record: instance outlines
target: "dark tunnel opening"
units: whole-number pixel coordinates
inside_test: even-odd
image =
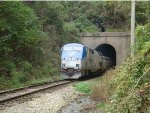
[[[101,44],[103,45],[98,45],[100,46],[96,47],[95,51],[96,50],[103,53],[103,57],[104,56],[111,58],[112,61],[115,66],[116,66],[116,52],[113,46],[112,46],[108,44]]]

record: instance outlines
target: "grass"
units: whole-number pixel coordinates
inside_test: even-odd
[[[97,104],[97,108],[101,108],[105,107],[105,103],[103,102],[101,102]]]
[[[110,81],[115,77],[112,75],[116,75],[114,73],[116,72],[113,70],[109,70],[109,71],[105,73],[105,75],[101,77],[99,81],[97,81],[97,84],[93,86],[91,96],[93,100],[97,101],[101,100],[102,101],[107,102],[110,95],[108,89],[108,85],[109,81]]]
[[[74,86],[76,90],[82,92],[82,93],[91,94],[92,92],[93,86],[94,88],[99,81],[100,80],[96,79],[93,81],[86,81],[73,84],[73,88]]]
[[[110,81],[114,78],[113,74],[114,76],[116,72],[113,70],[109,70],[106,74],[105,72],[105,76],[99,78],[94,80],[95,81],[81,82],[77,83],[73,84],[73,85],[77,91],[79,91],[83,93],[89,94],[92,98],[93,100],[97,101],[101,100],[102,101],[107,102],[108,99],[110,94],[109,95],[108,86],[109,81]]]
[[[79,91],[86,94],[90,95],[93,100],[99,103],[95,106],[99,109],[100,107],[101,111],[105,111],[104,106],[105,108],[105,106],[108,101],[108,99],[110,95],[108,89],[108,82],[112,80],[115,77],[112,75],[116,75],[114,73],[116,72],[113,70],[108,71],[106,74],[104,74],[106,75],[99,78],[94,80],[95,81],[85,82],[81,82],[73,84],[73,85],[77,91]]]
[[[26,83],[26,85],[28,85],[37,84],[45,82],[50,82],[54,81],[50,76],[49,78],[37,79],[35,79]]]
[[[13,89],[21,87],[29,86],[29,85],[41,83],[46,82],[54,81],[62,79],[59,75],[59,72],[57,68],[53,67],[49,64],[46,64],[42,66],[35,66],[37,67],[32,66],[29,62],[23,62],[22,64],[21,62],[21,67],[18,68],[14,66],[11,66],[10,73],[7,75],[0,75],[0,90],[11,89]],[[10,65],[9,62],[8,64]]]
[[[91,93],[91,84],[87,82],[79,82],[81,83],[77,83],[73,85],[75,88],[77,90],[83,93],[87,93],[87,94]]]
[[[140,59],[134,57],[133,59],[127,60],[125,64],[121,66],[115,67],[117,68],[113,70],[109,70],[101,79],[98,84],[92,90],[91,96],[94,100],[98,100],[100,102],[97,106],[97,108],[99,108],[104,111],[116,113],[120,112],[121,113],[130,112],[131,110],[131,113],[141,113],[141,112],[145,113],[149,113],[150,110],[149,109],[150,102],[148,100],[149,93],[148,92],[148,87],[146,90],[146,88],[148,85],[148,76],[147,78],[145,73],[145,77],[142,78],[144,79],[140,79],[144,74],[142,73],[147,72],[145,71],[149,69],[149,63],[146,62],[146,63]],[[139,82],[140,82],[139,86],[137,87],[134,86]],[[140,94],[140,92],[141,91],[144,93]]]
[[[111,94],[111,92],[109,90],[109,86],[108,86],[110,81],[112,81],[114,79],[115,75],[117,72],[117,70],[112,69],[105,73],[105,75],[99,78],[94,80],[95,81],[85,82],[76,83],[73,85],[75,88],[75,89],[83,93],[88,94],[90,95],[93,100],[99,102],[97,105],[97,108],[99,108],[103,110],[104,112],[105,103],[106,105],[109,101],[109,98]]]
[[[15,79],[16,80],[9,79],[11,80],[7,80],[1,77],[0,80],[0,89],[2,90],[9,89],[13,89],[21,87],[29,86],[30,85],[37,84],[45,82],[50,82],[62,79],[62,78],[57,75],[58,76],[51,76],[47,77],[35,78],[28,81],[24,83],[25,82],[19,82],[19,81]]]

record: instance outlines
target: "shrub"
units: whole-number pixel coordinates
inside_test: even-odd
[[[102,81],[93,92],[95,97],[93,98],[99,98],[103,99],[107,103],[102,107],[106,109],[104,111],[111,113],[148,113],[150,110],[149,108],[150,104],[149,95],[150,97],[150,85],[149,80],[150,80],[149,76],[150,72],[150,48],[149,43],[150,45],[149,36],[150,31],[149,28],[150,26],[145,26],[141,27],[141,26],[137,28],[137,36],[138,38],[136,44],[136,52],[134,56],[127,59],[122,65],[115,68],[117,69],[109,71],[103,78]],[[95,94],[98,93],[100,94]]]
[[[148,97],[150,96],[150,88],[148,71],[150,66],[149,62],[150,60],[150,49],[149,44],[150,42],[146,39],[150,38],[146,36],[146,34],[150,34],[149,30],[141,31],[141,29],[140,28],[144,29],[141,27],[140,26],[137,30],[138,41],[137,44],[137,49],[136,53],[133,58],[128,58],[125,63],[121,66],[119,68],[120,72],[116,73],[115,77],[113,78],[109,84],[109,89],[112,93],[110,97],[110,101],[107,107],[108,111],[114,113],[118,112],[125,113],[125,112],[138,113],[144,112],[145,113],[149,111],[148,107],[149,109],[150,102]],[[141,33],[141,32],[145,34],[145,35],[142,34]],[[147,26],[144,27],[147,29]]]

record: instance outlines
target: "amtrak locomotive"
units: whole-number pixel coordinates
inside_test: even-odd
[[[109,68],[112,64],[111,59],[102,55],[103,54],[99,52],[88,48],[85,45],[76,43],[71,43],[64,45],[61,49],[61,70],[60,75],[65,79],[77,79],[81,77],[86,76],[93,72],[101,72]]]

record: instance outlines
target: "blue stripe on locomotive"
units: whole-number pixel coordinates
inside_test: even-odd
[[[85,56],[86,58],[87,53],[86,48],[84,45],[82,56],[82,60]]]
[[[87,52],[86,51],[86,47],[84,45],[76,43],[70,43],[63,46],[64,47],[81,47],[82,49],[82,51],[78,52],[80,51],[62,51],[61,59],[65,59],[64,58],[66,59],[70,57],[72,57],[76,59],[78,58],[80,60],[84,58],[85,57],[86,57]]]

